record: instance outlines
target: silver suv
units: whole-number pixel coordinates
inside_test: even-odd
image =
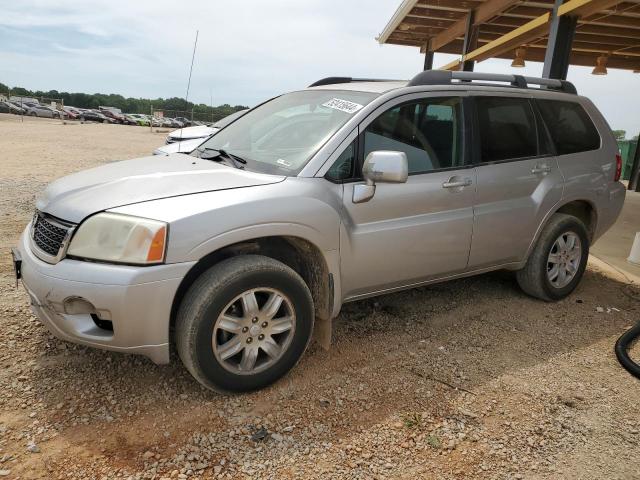
[[[170,362],[170,349],[175,348],[187,369],[203,386],[220,391],[242,391],[265,387],[294,367],[314,334],[324,347],[330,344],[331,324],[344,302],[497,269],[514,270],[525,293],[550,302],[570,294],[583,276],[590,245],[614,223],[624,202],[625,188],[619,181],[621,162],[614,137],[601,113],[568,82],[512,76],[432,71],[420,73],[409,82],[329,78],[265,102],[221,130],[192,152],[112,163],[56,180],[37,200],[37,211],[13,253],[16,270],[31,298],[32,308],[53,334],[65,340],[116,351],[142,354],[159,364]]]

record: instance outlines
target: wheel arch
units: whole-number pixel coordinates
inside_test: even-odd
[[[310,289],[314,303],[314,307],[316,319],[316,328],[314,335],[323,347],[328,348],[331,341],[331,325],[336,297],[337,279],[333,272],[331,263],[319,247],[307,239],[296,236],[283,235],[281,236],[263,236],[240,241],[222,247],[209,253],[196,262],[182,280],[173,299],[170,316],[169,333],[170,343],[174,343],[174,326],[178,310],[183,299],[189,288],[202,273],[221,261],[234,256],[250,254],[262,255],[279,261],[290,267],[300,275]]]
[[[530,244],[526,255],[523,260],[522,264],[526,263],[534,248],[539,238],[542,231],[552,216],[557,213],[562,213],[574,216],[584,223],[591,243],[595,237],[598,218],[597,210],[594,202],[590,200],[581,198],[575,199],[567,199],[556,205],[550,210],[539,225],[535,235]]]
[[[594,239],[596,231],[598,216],[596,208],[594,204],[587,200],[577,199],[565,203],[556,209],[553,213],[564,213],[575,217],[582,221],[586,228],[588,233],[590,242]]]

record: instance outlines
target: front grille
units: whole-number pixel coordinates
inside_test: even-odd
[[[68,229],[59,224],[55,224],[48,220],[40,214],[36,214],[34,218],[34,223],[32,229],[32,234],[35,245],[41,250],[47,254],[56,257],[59,252],[68,233]]]

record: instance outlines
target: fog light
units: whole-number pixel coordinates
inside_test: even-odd
[[[69,315],[90,314],[96,313],[96,310],[93,304],[81,297],[67,297],[63,302],[64,312]]]

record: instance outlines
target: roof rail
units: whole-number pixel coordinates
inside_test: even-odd
[[[347,83],[360,82],[378,82],[393,81],[395,80],[382,79],[360,78],[344,77],[340,77],[337,76],[333,77],[327,77],[319,80],[311,84],[308,88],[319,86],[335,84]]]
[[[491,82],[505,82],[516,88],[528,88],[529,84],[539,85],[549,89],[559,90],[567,93],[578,94],[575,86],[570,82],[563,80],[552,79],[533,77],[527,77],[519,75],[482,73],[459,71],[433,70],[428,70],[420,73],[415,76],[409,81],[408,86],[431,85],[443,85],[452,84],[454,80],[461,81],[471,81],[475,80]]]

